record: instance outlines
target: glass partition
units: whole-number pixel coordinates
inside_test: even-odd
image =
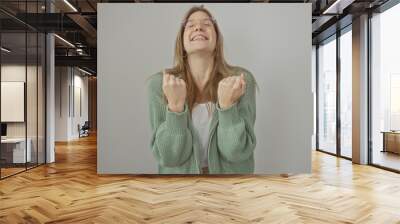
[[[0,147],[0,177],[1,179],[37,166],[37,165],[45,163],[45,69],[45,61],[46,57],[45,46],[46,42],[45,35],[28,24],[20,21],[15,17],[22,16],[26,13],[44,13],[44,1],[0,1],[0,7],[10,10],[14,10],[14,13],[8,14],[0,11],[0,45],[1,49],[0,64],[0,79],[1,83],[0,88],[1,91],[0,106],[1,131],[2,135]]]
[[[2,178],[26,170],[26,161],[30,162],[31,151],[27,151],[26,138],[26,88],[26,76],[27,72],[26,59],[26,32],[20,32],[18,33],[1,33],[1,45],[2,49],[1,56],[1,100],[1,114],[2,136],[0,148],[1,152],[1,172]]]

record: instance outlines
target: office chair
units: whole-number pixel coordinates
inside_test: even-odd
[[[90,134],[88,133],[90,128],[89,121],[85,121],[84,125],[81,128],[79,124],[78,123],[79,134],[79,138],[82,137],[86,137]]]

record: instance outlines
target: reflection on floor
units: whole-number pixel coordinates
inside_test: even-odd
[[[27,169],[29,169],[33,167],[35,167],[38,165],[35,163],[27,163],[26,165],[24,164],[2,164],[3,167],[1,169],[1,178],[4,178],[11,175],[18,173]]]
[[[398,154],[393,153],[389,152],[383,152],[376,150],[373,155],[373,164],[375,164],[386,167],[398,170],[400,170],[400,155]]]
[[[25,170],[25,167],[21,168],[20,167],[16,168],[1,168],[1,177],[3,178],[11,175]]]

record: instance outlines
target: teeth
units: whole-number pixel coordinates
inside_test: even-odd
[[[195,36],[192,40],[206,40],[206,38],[205,37],[201,35],[199,35]]]

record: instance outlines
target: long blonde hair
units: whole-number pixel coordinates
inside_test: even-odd
[[[213,25],[217,36],[215,49],[213,53],[214,60],[214,64],[211,72],[210,77],[205,86],[202,93],[205,98],[210,101],[216,103],[218,99],[217,93],[219,81],[228,76],[233,75],[234,67],[228,64],[225,60],[223,52],[223,37],[217,24],[211,13],[207,9],[202,6],[194,6],[188,10],[184,17],[183,23],[177,35],[175,44],[174,67],[165,70],[166,72],[181,78],[186,82],[187,94],[187,100],[190,112],[193,109],[197,96],[199,96],[200,92],[195,83],[189,67],[187,55],[184,48],[183,37],[185,24],[189,17],[194,13],[200,11],[205,13],[214,21]]]

